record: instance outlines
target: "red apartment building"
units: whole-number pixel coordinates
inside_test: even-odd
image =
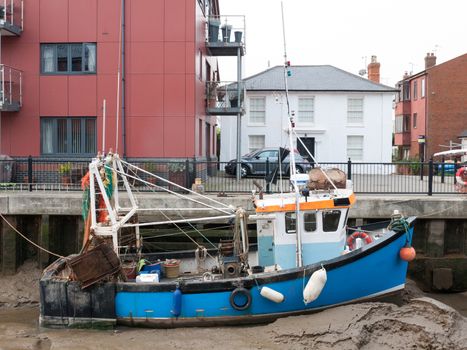
[[[210,108],[208,113],[206,81],[219,80],[217,56],[244,56],[244,41],[220,36],[219,24],[226,19],[220,18],[218,0],[6,0],[6,9],[0,7],[1,53],[1,155],[69,158],[94,156],[98,150],[112,148],[128,158],[183,158],[212,159],[216,154],[216,134],[217,112],[236,115],[236,110]],[[103,99],[106,100],[105,146],[103,147]],[[212,20],[217,27],[208,41],[208,24]]]
[[[414,158],[428,160],[434,153],[448,149],[440,146],[459,142],[459,136],[467,127],[467,54],[458,57],[436,66],[436,56],[429,52],[425,58],[425,70],[413,75],[406,74],[403,79],[397,85],[399,92],[396,98],[395,125],[395,134],[394,143],[398,148],[399,159],[407,159]]]

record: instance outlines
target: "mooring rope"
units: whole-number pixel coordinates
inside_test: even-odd
[[[58,254],[52,252],[40,246],[34,242],[29,239],[15,228],[0,212],[0,217],[18,234],[24,239],[31,244],[41,250],[49,254],[59,258],[65,258],[65,257]]]

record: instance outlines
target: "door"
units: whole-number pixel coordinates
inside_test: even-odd
[[[306,149],[313,155],[314,158],[315,154],[315,138],[313,137],[300,137],[301,142],[297,141],[297,149],[300,155],[311,163],[313,163],[313,161],[309,155]]]

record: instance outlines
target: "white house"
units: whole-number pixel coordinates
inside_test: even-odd
[[[353,162],[391,162],[392,150],[392,118],[395,89],[358,76],[329,65],[318,65],[314,66],[290,66],[291,75],[288,80],[290,108],[294,115],[296,133],[306,145],[318,162],[346,162],[350,157]],[[242,117],[241,144],[242,155],[256,149],[267,147],[288,147],[287,109],[284,84],[284,67],[277,66],[245,79],[245,113]],[[236,117],[221,117],[221,138],[220,161],[225,162],[236,158]],[[294,136],[295,147],[302,155],[306,156],[305,152]],[[377,78],[379,82],[379,63],[377,63]],[[369,71],[369,77],[374,76],[374,72]]]

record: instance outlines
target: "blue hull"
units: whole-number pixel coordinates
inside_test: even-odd
[[[408,263],[399,257],[399,251],[406,244],[407,240],[411,241],[413,232],[413,217],[408,235],[404,232],[387,232],[384,237],[360,249],[337,258],[320,263],[273,273],[264,273],[237,279],[203,282],[186,282],[178,287],[182,293],[180,310],[174,310],[174,292],[176,287],[174,283],[145,284],[121,283],[116,284],[115,309],[117,323],[129,325],[155,327],[197,326],[219,324],[231,324],[269,322],[280,317],[309,312],[357,301],[371,299],[400,290],[404,288]],[[319,297],[313,302],[307,305],[303,302],[303,290],[312,273],[322,266],[327,270],[327,281]],[[250,291],[252,303],[244,310],[237,310],[230,304],[231,292],[240,286]],[[281,303],[275,303],[261,296],[260,289],[264,285],[283,294],[286,299]]]

